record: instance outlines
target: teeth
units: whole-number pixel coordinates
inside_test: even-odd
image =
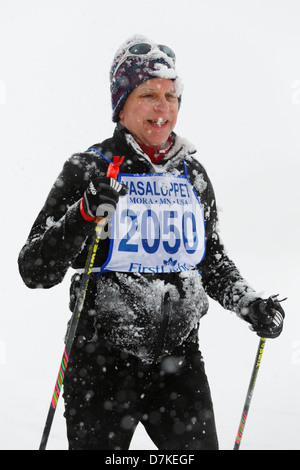
[[[160,118],[157,120],[149,120],[150,123],[155,124],[161,126],[167,123],[167,120],[164,120]]]

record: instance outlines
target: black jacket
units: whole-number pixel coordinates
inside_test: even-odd
[[[184,160],[188,176],[203,207],[205,221],[206,253],[197,270],[185,272],[146,274],[113,272],[91,276],[79,330],[85,336],[92,337],[95,325],[98,336],[120,348],[138,356],[143,361],[150,362],[170,353],[185,341],[195,343],[200,319],[208,310],[207,295],[216,300],[226,309],[234,311],[242,317],[244,308],[258,296],[242,277],[235,265],[228,257],[219,238],[216,203],[213,188],[205,170],[196,157],[196,152],[188,142],[173,134],[174,145],[158,165],[154,165],[124,128],[117,125],[113,137],[92,147],[98,149],[109,159],[116,155],[126,157],[121,167],[122,173],[148,173],[177,171],[184,175]],[[49,288],[61,282],[69,268],[80,269],[84,268],[88,248],[94,228],[94,223],[85,221],[79,212],[79,204],[88,183],[93,178],[106,175],[108,162],[93,149],[74,155],[66,161],[47,198],[45,204],[34,223],[27,240],[19,255],[19,265],[20,273],[26,285],[31,288]],[[107,237],[100,241],[94,266],[102,266],[108,255],[109,241]],[[71,285],[70,306],[72,311],[80,281],[80,274],[74,274]]]

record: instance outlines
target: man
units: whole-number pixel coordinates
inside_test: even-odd
[[[48,288],[62,281],[70,266],[78,271],[72,278],[70,309],[74,307],[91,237],[98,217],[109,213],[106,235],[101,239],[64,382],[65,415],[70,449],[128,449],[137,424],[141,421],[158,449],[189,450],[217,450],[218,443],[212,401],[199,344],[199,322],[208,309],[208,295],[249,323],[257,334],[264,337],[277,337],[282,331],[284,312],[276,298],[262,299],[240,274],[237,268],[227,255],[219,238],[216,202],[212,185],[191,144],[174,133],[183,88],[175,68],[175,53],[169,48],[137,35],[130,38],[117,50],[110,72],[113,117],[116,127],[113,137],[91,147],[85,152],[73,155],[65,164],[35,222],[19,258],[20,272],[27,286]],[[124,156],[117,182],[106,176],[107,169],[114,156]]]

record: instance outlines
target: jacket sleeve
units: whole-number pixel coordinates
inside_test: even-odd
[[[198,267],[202,277],[203,286],[207,294],[213,299],[219,302],[225,309],[233,311],[243,318],[247,312],[247,308],[252,301],[260,297],[257,293],[243,277],[233,261],[230,259],[220,238],[216,201],[214,191],[210,180],[202,166],[199,163],[193,173],[197,175],[194,184],[203,207],[205,224],[206,238],[206,252],[204,258]]]
[[[49,288],[61,282],[70,266],[83,248],[88,237],[94,231],[94,224],[83,219],[80,213],[79,204],[86,185],[83,172],[76,157],[71,157],[64,165],[63,169],[52,187],[44,205],[33,225],[27,240],[20,252],[18,259],[19,270],[24,283],[30,288]]]

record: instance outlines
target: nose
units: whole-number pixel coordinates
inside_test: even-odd
[[[169,104],[165,96],[159,96],[156,100],[154,104],[154,110],[158,112],[164,112],[168,110],[169,108]]]

